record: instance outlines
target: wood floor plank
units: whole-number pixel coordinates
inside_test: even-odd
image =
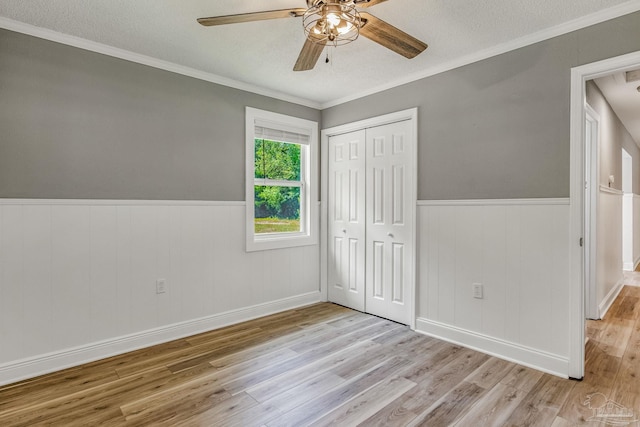
[[[198,348],[198,346],[202,347],[203,345],[210,346],[223,345],[250,337],[256,336],[262,334],[264,334],[267,329],[255,326],[255,327],[239,329],[219,334],[211,334],[201,335],[197,337],[184,339],[191,344],[192,348]]]
[[[209,350],[207,346],[204,351],[186,357],[178,362],[167,365],[172,372],[179,372],[214,360],[254,346],[266,343],[276,338],[287,337],[300,331],[300,327],[294,324],[292,325],[286,325],[274,332],[273,330],[242,339],[225,343],[225,345],[216,345],[215,349]],[[321,333],[319,337],[315,334],[310,338],[314,342],[325,342],[329,340],[343,337],[346,334],[369,333],[355,327],[353,331],[339,330],[332,331],[330,336]],[[358,317],[359,321],[355,324],[383,325],[388,328],[393,322],[386,321],[372,316],[366,317],[362,318]],[[308,347],[310,343],[304,342],[290,347],[295,351],[300,351],[298,347]]]
[[[624,296],[617,305],[614,312],[612,314],[613,317],[617,319],[628,320],[636,320],[640,311],[640,298],[635,296]]]
[[[350,316],[342,318],[329,321],[328,324],[337,328],[341,328],[344,327],[349,328],[353,325],[360,321],[365,320],[371,317],[365,313],[354,311]]]
[[[453,426],[462,416],[468,408],[472,407],[486,390],[474,384],[462,381],[458,386],[448,393],[443,396],[433,407],[428,409],[411,422],[408,426]]]
[[[521,403],[507,420],[506,425],[521,426],[531,426],[548,425],[552,424],[569,395],[575,385],[574,381],[564,379],[547,375],[543,375]]]
[[[367,352],[356,356],[333,368],[330,372],[345,379],[350,379],[363,374],[379,364],[383,361],[399,355],[397,354],[390,354],[389,349],[383,346],[380,346]]]
[[[560,417],[556,417],[551,425],[551,427],[574,427],[577,425],[574,423],[572,423]]]
[[[459,383],[488,359],[488,356],[468,349],[463,349],[457,353],[456,357],[431,375],[428,376],[418,383],[418,387],[405,394],[411,397],[404,405],[407,410],[420,414],[427,410],[429,407],[439,400],[448,392],[456,387]]]
[[[249,346],[247,348],[239,349],[229,354],[224,354],[214,358],[208,362],[219,370],[247,360],[264,356],[281,350],[289,347],[299,341],[305,339],[309,336],[326,329],[322,324],[314,328],[311,327],[302,329],[296,331],[280,337],[274,338],[265,342]]]
[[[119,378],[114,369],[104,369],[95,370],[79,368],[74,368],[57,373],[51,374],[5,387],[0,389],[0,415],[6,412],[19,410],[46,401],[61,398],[67,395],[82,392],[93,387],[111,382]]]
[[[152,361],[162,357],[171,358],[177,353],[184,351],[188,351],[193,347],[187,341],[182,339],[138,350],[93,363],[94,367],[106,367],[115,369],[116,373],[120,369],[125,369],[129,366],[148,367],[148,369],[153,369],[156,367]],[[138,375],[141,369],[136,369],[133,372]]]
[[[227,420],[258,405],[256,401],[245,393],[242,393],[221,401],[213,406],[202,412],[195,414],[191,414],[187,413],[181,414],[184,419],[175,420],[169,425],[176,426],[221,426],[225,425]]]
[[[542,372],[526,367],[519,365],[515,365],[512,369],[499,383],[509,386],[528,392],[532,390],[544,374]]]
[[[219,405],[219,403],[234,398],[222,388],[214,388],[200,381],[195,385],[181,387],[179,396],[164,394],[156,399],[147,400],[145,405],[123,405],[121,408],[126,420],[127,425],[137,426],[158,425],[175,425]]]
[[[417,363],[409,367],[402,376],[418,384],[378,411],[362,423],[363,426],[374,425],[385,426],[389,422],[398,422],[404,425],[413,420],[430,407],[449,391],[455,387],[466,377],[486,361],[488,356],[463,348],[446,343],[445,342],[443,348],[435,355],[433,360],[426,360],[422,363]]]
[[[413,412],[408,410],[401,405],[397,406],[393,405],[393,402],[402,402],[402,395],[385,406],[380,410],[379,410],[358,425],[360,427],[377,427],[400,426],[406,426],[410,421],[414,420],[418,415]]]
[[[500,426],[506,425],[506,420],[525,397],[528,393],[519,389],[501,384],[494,384],[489,389],[485,396],[469,409],[461,419],[455,423],[455,427],[467,427]],[[474,384],[480,387],[479,383]]]
[[[490,358],[480,367],[468,376],[465,381],[475,384],[485,389],[490,389],[506,377],[517,364],[502,359],[494,358]]]
[[[635,324],[630,335],[629,339],[624,356],[628,358],[633,357],[640,360],[640,314]]]
[[[323,310],[316,313],[312,316],[308,316],[306,319],[302,319],[298,324],[302,328],[315,325],[321,322],[331,321],[335,321],[353,316],[355,313],[355,311],[341,306],[333,305],[335,306],[327,310]]]
[[[252,373],[260,370],[269,364],[291,359],[298,356],[298,353],[288,348],[282,348],[271,351],[267,353],[251,357],[236,358],[232,363],[220,363],[219,359],[208,363],[216,369],[216,375],[226,378],[235,379]]]
[[[475,426],[606,426],[590,419],[594,409],[584,403],[590,395],[625,406],[640,415],[640,289],[625,286],[603,321],[587,321],[586,367],[584,381],[578,382],[559,378],[416,333],[396,323],[327,303],[314,304],[91,363],[0,388],[0,426],[70,426],[253,426],[309,425],[372,426],[440,425]]]
[[[409,360],[415,360],[416,364],[404,374],[405,378],[415,382],[420,381],[420,376],[418,372],[425,373],[430,367],[437,366],[437,361],[441,361],[448,357],[453,358],[460,347],[455,347],[449,344],[442,342],[436,342],[428,341],[429,347],[422,346],[423,342],[421,336],[413,334],[416,340],[408,340],[402,334],[400,339],[396,341],[388,341],[383,345],[355,357],[330,371],[346,379],[359,375],[386,358],[393,356],[397,356]],[[422,357],[416,360],[414,356],[414,351],[422,353]],[[435,348],[432,352],[427,350],[438,346],[439,352]]]
[[[288,360],[296,356],[296,353],[288,349],[283,349],[257,359],[251,359],[239,364],[223,369],[213,369],[208,373],[196,376],[190,380],[177,383],[172,386],[166,386],[161,390],[153,394],[137,399],[133,399],[121,406],[121,410],[128,420],[154,412],[159,412],[158,407],[165,407],[185,398],[189,400],[202,400],[202,396],[209,399],[208,394],[212,394],[214,404],[218,401],[217,397],[226,394],[232,396],[224,389],[224,385],[236,379],[262,369],[267,361],[274,362],[278,360]]]
[[[104,422],[114,417],[122,415],[118,399],[123,399],[153,390],[160,385],[165,383],[172,377],[170,372],[165,368],[152,371],[146,371],[135,377],[128,378],[125,380],[119,379],[105,385],[94,387],[88,392],[79,392],[26,407],[16,412],[5,412],[0,415],[0,425],[6,425],[10,424],[9,420],[17,425],[34,425],[38,423],[65,424],[71,424],[79,417],[94,425]]]
[[[290,344],[289,347],[293,350],[302,353],[316,346],[358,331],[361,328],[376,325],[391,325],[388,322],[376,317],[357,317],[358,321],[351,325],[339,327],[329,327],[320,333],[314,334],[299,342]]]
[[[263,382],[256,386],[247,389],[247,392],[259,402],[264,402],[279,394],[284,392],[317,375],[321,375],[334,368],[370,352],[382,346],[372,341],[363,341],[342,349],[314,362],[304,365],[297,369],[290,370],[268,381]]]
[[[375,385],[346,403],[340,406],[315,422],[310,426],[353,426],[357,425],[376,413],[379,407],[385,406],[407,391],[416,386],[416,384],[402,377],[391,377]]]
[[[588,421],[588,418],[592,415],[592,411],[585,403],[590,396],[599,393],[607,399],[611,397],[612,393],[610,389],[602,385],[585,381],[581,381],[575,383],[574,387],[559,411],[557,416],[567,420],[571,420],[574,425],[593,425],[594,421]]]
[[[407,366],[411,363],[405,359],[395,357],[382,363],[374,369],[331,391],[313,399],[304,404],[299,406],[280,417],[267,424],[280,427],[289,426],[294,427],[308,425],[318,419],[347,402],[376,384],[384,380],[386,376],[390,375]]]
[[[615,395],[628,394],[640,394],[640,359],[634,355],[626,355],[622,360],[616,377],[616,381],[610,385]]]
[[[594,347],[590,349],[588,362],[585,367],[585,377],[583,381],[590,384],[596,384],[601,387],[609,389],[611,388],[616,380],[622,362],[622,358],[607,353],[603,348],[596,344]]]
[[[202,350],[186,356],[177,362],[168,364],[167,367],[174,373],[194,368],[202,364],[209,363],[218,358],[232,354],[235,352],[249,348],[255,345],[267,342],[272,339],[286,335],[292,332],[296,332],[300,330],[298,326],[293,325],[275,332],[269,331],[264,331],[253,336],[228,343],[224,345],[217,345],[213,348],[207,346],[203,346]]]
[[[346,383],[345,379],[329,372],[324,374],[315,376],[310,379],[304,381],[294,387],[279,394],[263,403],[278,408],[283,414],[311,400],[316,396],[322,395],[337,387]]]
[[[264,427],[269,422],[282,415],[279,409],[266,403],[261,403],[227,417],[222,425],[225,427]],[[196,426],[199,424],[190,423],[189,426]]]
[[[288,361],[272,365],[252,375],[246,376],[228,384],[224,387],[233,394],[244,391],[261,383],[269,380],[290,370],[299,368],[306,364],[314,362],[323,358],[355,343],[366,340],[369,337],[374,338],[396,324],[393,322],[385,321],[383,322],[376,322],[368,326],[351,332],[317,347],[307,348],[307,351]]]
[[[249,341],[257,337],[265,334],[265,332],[259,328],[252,328],[245,331],[235,331],[228,336],[223,336],[213,340],[197,345],[191,344],[187,347],[179,349],[173,352],[168,352],[159,354],[139,360],[133,360],[129,363],[116,367],[116,371],[120,377],[125,377],[133,373],[137,373],[144,369],[152,369],[161,366],[166,366],[176,360],[187,360],[191,357],[206,352],[211,348],[222,349],[235,345],[241,342]]]
[[[615,417],[611,417],[606,424],[610,425],[617,420],[618,423],[625,422],[629,422],[631,426],[640,422],[640,394],[625,392],[623,387],[619,389],[614,389],[609,397],[610,401],[619,406],[625,409],[628,414],[627,417],[615,419]]]
[[[406,326],[398,325],[402,328],[389,331],[380,335],[373,340],[376,342],[385,345],[393,345],[407,339],[418,336]]]
[[[439,341],[435,345],[431,347],[429,352],[426,352],[414,367],[406,372],[404,377],[416,383],[422,383],[429,377],[434,374],[453,360],[457,358],[460,354],[465,352],[462,347],[451,344],[443,341]]]
[[[616,357],[622,357],[626,350],[627,345],[633,332],[636,321],[612,318],[607,320],[607,325],[601,332],[598,342],[598,344],[606,353]]]
[[[412,360],[419,361],[424,360],[425,354],[429,354],[432,348],[441,342],[425,335],[420,334],[416,334],[405,326],[401,326],[400,328],[396,328],[373,340],[382,344],[387,348],[393,348],[396,355],[402,354],[402,357]],[[393,336],[393,339],[384,339],[388,335]]]

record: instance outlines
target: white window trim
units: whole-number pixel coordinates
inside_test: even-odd
[[[318,123],[313,121],[257,109],[246,106],[245,122],[246,148],[245,182],[246,192],[246,252],[312,245],[318,244],[318,211],[317,207],[318,193],[318,175],[317,171],[318,147]],[[306,151],[307,155],[306,165],[303,164],[301,182],[305,185],[304,198],[301,202],[301,233],[289,233],[258,235],[254,234],[254,200],[255,170],[254,152],[255,129],[256,123],[265,123],[283,130],[293,129],[297,132],[308,133],[310,138]]]

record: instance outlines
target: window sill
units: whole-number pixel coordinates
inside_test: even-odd
[[[246,243],[246,251],[250,252],[266,250],[281,249],[293,247],[308,246],[317,244],[317,236],[305,234],[296,234],[292,235],[274,234],[275,235],[263,236],[250,236]]]

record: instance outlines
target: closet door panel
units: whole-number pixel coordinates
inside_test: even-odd
[[[366,271],[366,311],[373,314],[406,324],[410,323],[411,313],[408,296],[411,274],[413,267],[410,255],[413,251],[413,217],[416,208],[412,204],[412,181],[414,160],[411,156],[412,135],[410,121],[405,121],[367,129],[366,133],[367,147],[367,176]]]
[[[365,233],[366,229],[365,204],[365,161],[365,130],[330,137],[328,147],[328,243],[328,297],[330,301],[361,311],[365,311]]]

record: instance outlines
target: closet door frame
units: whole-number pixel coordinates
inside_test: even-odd
[[[321,187],[320,256],[320,296],[323,301],[328,301],[328,177],[328,146],[330,137],[341,134],[402,121],[408,120],[413,133],[412,156],[414,160],[413,175],[410,179],[413,184],[409,195],[414,211],[413,220],[411,226],[413,230],[413,253],[409,254],[408,260],[411,264],[410,268],[411,274],[409,281],[409,327],[415,330],[416,318],[416,312],[417,266],[416,261],[418,248],[416,239],[417,231],[417,178],[418,172],[417,157],[418,137],[417,108],[413,108],[325,129],[321,130]]]

